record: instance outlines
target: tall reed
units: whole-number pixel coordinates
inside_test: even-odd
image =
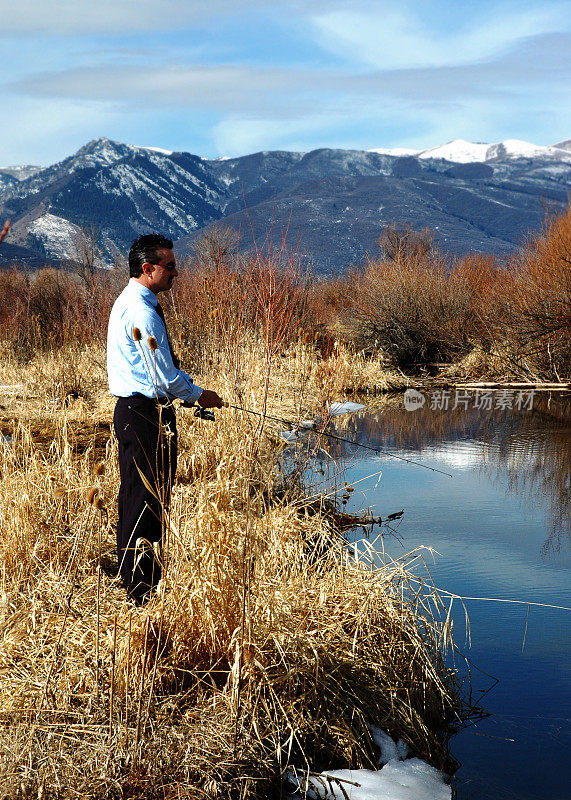
[[[169,564],[156,597],[142,610],[131,607],[116,580],[98,572],[101,562],[111,556],[114,545],[114,498],[119,482],[112,439],[103,471],[88,436],[78,453],[73,443],[78,427],[112,411],[104,397],[97,411],[77,421],[73,405],[60,413],[52,443],[42,441],[24,425],[15,426],[13,444],[2,447],[0,574],[2,597],[0,664],[2,732],[0,736],[0,787],[7,798],[44,789],[54,797],[100,796],[123,797],[279,797],[281,775],[290,763],[307,770],[324,764],[327,752],[330,765],[372,765],[375,755],[367,724],[378,723],[408,739],[416,751],[436,764],[447,765],[443,731],[459,714],[457,678],[442,663],[437,622],[420,616],[422,598],[409,587],[406,561],[373,572],[368,554],[356,555],[333,535],[330,520],[272,495],[277,440],[273,430],[253,425],[240,411],[222,410],[214,424],[180,414],[180,481],[175,487],[168,516]],[[251,403],[262,395],[267,377],[263,347],[241,355],[251,377],[243,393]],[[290,361],[279,358],[271,369],[271,393],[283,414],[295,411],[295,398],[280,400],[291,388]],[[108,512],[109,519],[87,500],[87,487],[95,485]],[[221,373],[219,388],[222,394],[229,377]],[[54,487],[65,487],[65,495],[56,497]]]
[[[156,596],[142,609],[132,607],[116,578],[101,571],[114,555],[115,496],[119,485],[115,439],[108,433],[102,470],[99,428],[110,425],[113,404],[105,392],[102,353],[95,343],[73,362],[81,384],[90,384],[89,396],[48,404],[52,366],[61,356],[36,353],[28,368],[15,367],[11,374],[25,380],[34,369],[36,405],[14,405],[11,444],[1,446],[0,523],[0,689],[0,786],[3,797],[31,796],[43,790],[53,797],[222,798],[280,797],[282,777],[289,764],[306,771],[322,766],[373,766],[376,758],[369,724],[378,724],[407,740],[418,755],[451,769],[445,735],[470,709],[463,704],[459,677],[444,665],[443,648],[449,641],[442,604],[428,585],[420,593],[410,568],[418,554],[373,570],[374,551],[350,548],[326,514],[308,506],[300,492],[276,491],[291,479],[277,474],[276,459],[282,447],[276,428],[233,409],[219,410],[215,424],[179,412],[179,477],[168,508],[161,484],[154,487],[161,502],[167,558]],[[197,355],[195,379],[249,408],[289,418],[312,412],[341,395],[347,383],[367,378],[370,361],[354,360],[342,344],[323,356],[305,321],[310,293],[302,271],[280,250],[242,262],[235,275],[225,261],[191,273],[170,314],[179,318],[183,361]],[[186,303],[201,297],[207,308]]]

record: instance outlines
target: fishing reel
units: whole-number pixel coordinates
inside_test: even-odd
[[[200,406],[197,406],[194,411],[194,416],[201,419],[209,421],[215,421],[215,417],[214,412],[210,409],[206,409]]]
[[[203,408],[202,406],[197,406],[193,403],[190,403],[186,401],[181,402],[181,407],[192,409],[194,409],[194,416],[203,420],[215,422],[215,417],[214,412],[210,409]]]

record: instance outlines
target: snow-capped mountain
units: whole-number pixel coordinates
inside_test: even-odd
[[[43,167],[32,165],[15,165],[17,166],[0,167],[0,173],[11,176],[18,181],[21,181],[26,179],[40,171]]]
[[[158,231],[174,239],[180,256],[190,251],[194,238],[215,221],[230,225],[241,232],[243,251],[252,246],[252,230],[258,244],[263,243],[272,229],[274,242],[287,229],[289,242],[321,272],[336,273],[376,252],[375,241],[386,224],[411,224],[417,228],[430,227],[440,247],[454,253],[476,252],[511,253],[530,231],[538,230],[543,222],[546,203],[555,209],[566,207],[571,183],[571,139],[543,149],[513,140],[492,144],[473,144],[459,140],[424,151],[369,151],[320,149],[304,153],[271,151],[233,158],[207,160],[192,154],[114,142],[104,138],[90,142],[60,163],[32,171],[25,177],[0,170],[0,219],[12,217],[10,236],[0,245],[0,263],[20,262],[33,266],[77,260],[82,237],[95,231],[105,261],[111,264],[139,234]]]
[[[571,147],[569,141],[547,146],[542,146],[515,139],[508,139],[494,144],[482,143],[474,143],[459,138],[445,144],[423,150],[409,150],[402,148],[387,148],[375,149],[368,151],[394,156],[411,155],[424,159],[442,159],[456,163],[486,162],[503,159],[521,159],[571,161]]]
[[[16,166],[0,167],[0,193],[12,186],[14,186],[20,181],[25,180],[42,169],[43,168],[31,165],[18,165]]]
[[[82,229],[95,229],[112,262],[116,252],[139,235],[141,230],[161,229],[168,235],[176,239],[220,216],[219,187],[214,185],[200,158],[189,154],[166,154],[152,149],[114,142],[104,138],[89,143],[68,158],[0,191],[4,215],[12,217],[12,229],[9,242],[29,248],[38,256],[43,254],[49,258],[71,259]]]

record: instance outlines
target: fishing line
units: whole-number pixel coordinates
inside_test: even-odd
[[[429,466],[420,462],[377,448],[325,431],[321,431],[309,426],[300,426],[288,420],[248,409],[225,402],[223,406],[261,417],[272,420],[289,427],[293,430],[300,430],[300,431],[328,437],[337,441],[347,443],[373,452],[391,457],[412,465],[418,466],[449,477],[454,475]]]

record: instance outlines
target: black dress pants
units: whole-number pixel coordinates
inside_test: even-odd
[[[176,420],[174,407],[168,403],[162,404],[141,394],[118,399],[114,414],[114,427],[118,442],[120,475],[121,479],[118,502],[117,549],[120,575],[130,597],[138,604],[146,602],[161,576],[161,544],[172,484],[176,473],[177,453]],[[142,475],[147,479],[150,489],[145,485]]]

